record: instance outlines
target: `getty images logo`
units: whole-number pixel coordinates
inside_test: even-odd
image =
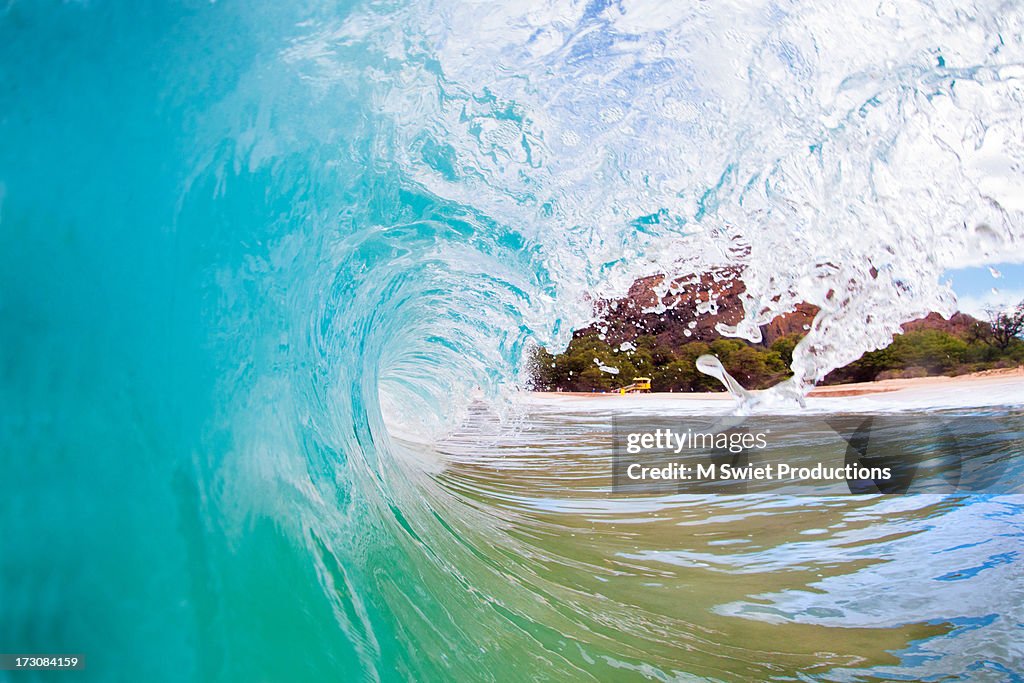
[[[799,495],[943,493],[958,492],[1010,493],[1019,490],[1019,483],[1006,475],[1008,464],[1021,454],[1024,416],[985,416],[930,413],[926,414],[855,414],[820,416],[757,416],[717,418],[617,417],[614,424],[613,490],[620,493],[727,493],[772,492]]]

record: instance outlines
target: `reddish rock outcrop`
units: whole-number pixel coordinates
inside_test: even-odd
[[[648,334],[656,337],[659,342],[675,347],[694,340],[710,341],[722,337],[715,328],[718,323],[735,324],[742,318],[742,305],[739,297],[744,290],[743,284],[735,276],[735,271],[723,269],[672,281],[660,297],[656,290],[663,286],[665,275],[659,275],[643,278],[633,283],[626,297],[612,301],[603,301],[598,304],[598,312],[603,322],[579,332],[584,333],[597,329],[604,333],[608,342],[614,345]]]
[[[722,268],[674,280],[668,287],[663,287],[665,275],[657,275],[638,279],[630,288],[626,296],[616,300],[598,302],[597,309],[601,322],[577,331],[577,336],[599,331],[612,346],[633,340],[642,335],[652,335],[663,345],[678,347],[690,341],[713,341],[723,336],[717,331],[717,324],[735,325],[742,319],[743,311],[740,297],[745,288],[735,269]],[[819,309],[812,304],[802,303],[793,311],[780,316],[761,327],[762,343],[766,346],[787,335],[806,333]],[[966,336],[983,323],[966,314],[956,313],[947,320],[937,313],[931,313],[924,318],[906,323],[903,330],[937,329],[959,336]]]
[[[944,318],[938,313],[932,312],[924,318],[909,322],[903,325],[904,332],[929,329],[939,330],[964,338],[969,337],[973,334],[983,333],[987,327],[987,323],[980,321],[972,316],[961,312],[954,313],[948,320]]]

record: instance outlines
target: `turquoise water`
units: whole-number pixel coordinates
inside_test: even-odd
[[[759,504],[727,514],[663,500],[651,526],[601,501],[559,505],[599,472],[568,458],[606,423],[527,415],[535,445],[567,455],[508,479],[474,471],[505,448],[489,431],[469,446],[436,445],[462,418],[471,397],[517,420],[504,399],[524,383],[524,354],[531,343],[558,343],[589,314],[589,295],[621,290],[635,275],[725,261],[747,266],[750,320],[798,300],[831,302],[833,288],[851,297],[829,306],[797,360],[800,377],[811,378],[886,338],[900,321],[952,301],[936,276],[965,254],[1018,253],[1023,226],[998,163],[934,163],[952,141],[985,152],[986,130],[1003,135],[1003,156],[1018,159],[1019,15],[917,8],[922,32],[886,23],[868,56],[821,57],[798,37],[833,35],[817,12],[773,5],[749,9],[740,21],[701,12],[627,12],[612,23],[613,5],[486,8],[437,5],[47,2],[12,2],[0,7],[0,650],[85,653],[87,671],[58,675],[69,680],[619,680],[699,677],[734,681],[805,675],[857,680],[849,670],[947,660],[955,676],[1020,676],[1019,613],[984,597],[1020,589],[1020,501],[938,501],[893,515],[892,538],[922,537],[930,554],[974,543],[991,546],[941,567],[972,572],[963,599],[915,614],[913,600],[872,623],[868,609],[850,609],[851,633],[810,597],[806,609],[783,597],[829,576],[889,585],[917,566],[906,545],[875,535],[886,505],[856,500],[827,515],[863,530],[863,552],[826,553],[833,536],[803,546],[791,535],[825,526],[806,510],[748,554],[671,536],[679,521],[699,535],[725,522],[736,539],[746,521],[774,519]],[[716,70],[722,56],[694,37],[710,34],[752,46],[750,80]],[[750,583],[687,567],[709,548],[759,577]],[[957,632],[985,635],[970,655],[941,651]],[[787,624],[749,616],[750,601],[771,603]],[[551,500],[526,499],[529,475]],[[0,672],[0,680],[33,680],[33,674]],[[826,105],[814,88],[836,89]],[[685,606],[665,606],[667,591]]]

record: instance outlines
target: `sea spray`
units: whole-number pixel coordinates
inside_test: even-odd
[[[806,6],[746,2],[721,31],[722,16],[704,7],[648,7],[638,4],[549,6],[543,11],[514,4],[495,7],[453,2],[403,7],[377,6],[299,37],[286,57],[303,75],[323,85],[352,73],[333,50],[357,46],[377,59],[403,65],[378,71],[370,90],[390,124],[397,160],[403,171],[428,191],[513,226],[541,253],[557,303],[530,301],[541,325],[532,330],[541,343],[564,345],[571,328],[589,320],[592,297],[618,297],[639,276],[664,272],[671,279],[721,266],[737,267],[745,286],[743,321],[722,332],[758,341],[759,326],[805,302],[821,309],[812,328],[793,354],[794,379],[776,393],[803,393],[828,372],[888,343],[904,322],[932,311],[952,313],[956,301],[939,275],[961,263],[1023,259],[1021,210],[1013,201],[1024,184],[1019,165],[1003,161],[1024,157],[1018,105],[1023,94],[1021,43],[999,37],[1021,34],[1021,8],[1009,6],[972,12],[969,32],[959,3],[895,4],[884,11],[840,2]],[[418,30],[431,37],[429,43],[404,39]],[[402,26],[405,30],[377,31],[377,26]]]

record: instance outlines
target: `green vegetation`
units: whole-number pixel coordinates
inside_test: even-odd
[[[620,348],[609,345],[595,332],[577,333],[565,353],[554,355],[542,348],[535,351],[533,374],[536,389],[547,391],[613,391],[640,376],[651,377],[653,392],[723,391],[717,380],[696,371],[695,359],[707,352],[719,357],[727,371],[748,389],[766,388],[788,377],[792,353],[802,335],[790,335],[776,340],[770,346],[754,345],[738,339],[719,339],[709,343],[694,340],[674,348],[661,343],[654,336],[645,335]],[[830,373],[824,384],[834,384],[931,375],[957,375],[997,367],[1013,367],[1024,363],[1024,341],[1016,334],[1007,339],[988,323],[981,323],[962,336],[936,329],[921,329],[898,335],[888,347],[867,353],[853,363]],[[618,375],[601,370],[601,366],[619,369]]]
[[[958,375],[998,367],[1014,367],[1024,362],[1024,341],[1018,338],[1005,342],[995,343],[988,334],[960,337],[940,330],[926,329],[898,335],[887,348],[866,353],[856,361],[831,373],[826,379],[826,383],[860,382],[881,379],[935,375]]]

